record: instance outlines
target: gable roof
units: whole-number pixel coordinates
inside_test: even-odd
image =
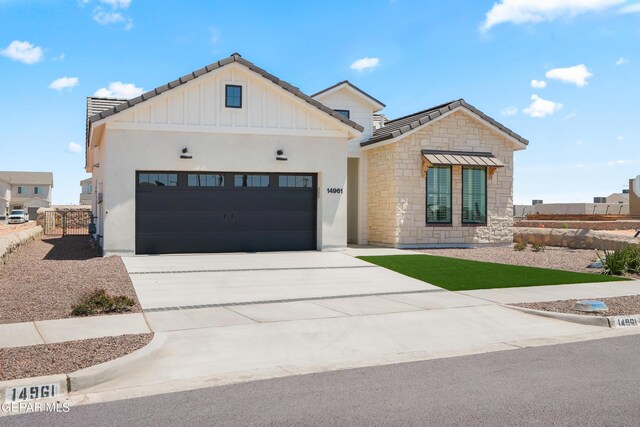
[[[118,113],[157,96],[164,92],[173,89],[210,72],[235,62],[241,64],[299,98],[334,118],[351,127],[361,132],[365,129],[361,126],[310,97],[302,92],[296,87],[278,78],[243,58],[237,53],[233,53],[231,56],[201,68],[164,85],[158,87],[137,97],[128,100],[114,99],[88,98],[87,113],[87,134],[88,134],[92,123]],[[91,101],[92,107],[96,109],[94,114],[89,115],[89,104]],[[116,105],[107,105],[111,103]]]
[[[316,93],[310,96],[313,98],[342,86],[346,86],[354,90],[376,104],[378,104],[382,107],[380,109],[384,108],[386,105],[370,95],[348,81],[348,80],[344,80],[335,84]]]
[[[53,172],[34,172],[12,171],[0,171],[0,179],[1,179],[13,185],[18,185],[22,184],[27,185],[49,185],[53,187]]]
[[[529,141],[480,111],[462,99],[459,99],[442,104],[405,116],[392,120],[386,122],[384,127],[374,130],[372,137],[359,145],[364,146],[395,138],[416,128],[427,124],[444,114],[459,108],[463,107],[472,112],[480,118],[494,126],[525,145],[528,145]]]

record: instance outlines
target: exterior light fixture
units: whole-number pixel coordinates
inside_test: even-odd
[[[182,149],[182,154],[180,155],[180,159],[192,159],[192,155],[190,153],[189,155],[188,148],[186,147]]]
[[[284,150],[282,149],[278,149],[277,152],[276,160],[281,161],[287,161],[288,159],[288,157],[284,155]]]
[[[94,164],[93,165],[94,168],[99,168],[100,164],[99,166],[99,163],[96,163]]]

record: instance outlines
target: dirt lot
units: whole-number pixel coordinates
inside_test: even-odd
[[[86,236],[43,237],[27,244],[9,256],[7,261],[0,271],[0,324],[63,318],[70,317],[71,306],[76,303],[85,294],[93,290],[102,288],[111,294],[129,296],[137,302],[130,312],[140,312],[141,308],[138,301],[133,287],[122,261],[119,257],[98,257],[90,242],[90,237]]]
[[[491,247],[460,249],[428,249],[419,251],[439,256],[468,259],[480,261],[536,267],[556,269],[579,272],[585,272],[597,274],[601,273],[602,269],[591,269],[586,267],[597,258],[595,250],[584,250],[554,247],[547,247],[544,251],[538,252],[533,252],[529,246],[523,251],[516,251],[510,246],[508,247]]]
[[[34,227],[37,225],[35,221],[31,221],[26,223],[20,224],[9,224],[3,221],[0,221],[0,236],[3,236],[17,232],[22,231],[29,228]]]
[[[39,376],[69,373],[81,369],[121,357],[146,345],[151,341],[153,334],[140,334],[111,337],[33,346],[0,349],[0,381]]]

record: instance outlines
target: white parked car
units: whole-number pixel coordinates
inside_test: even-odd
[[[21,223],[25,223],[29,221],[28,212],[24,210],[12,210],[8,218],[8,223],[11,224]]]

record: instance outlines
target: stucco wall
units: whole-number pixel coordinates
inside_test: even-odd
[[[371,149],[366,151],[369,169],[369,242],[403,247],[430,245],[499,243],[512,242],[513,228],[512,196],[513,174],[513,144],[504,137],[463,112],[458,111],[409,135],[395,143]],[[465,226],[461,225],[462,191],[461,166],[452,167],[452,225],[426,226],[426,181],[421,172],[421,149],[491,152],[504,163],[506,167],[498,168],[491,179],[487,174],[487,226]]]
[[[340,248],[346,246],[347,232],[347,171],[346,138],[334,138],[270,135],[251,135],[119,130],[106,128],[102,146],[104,151],[100,155],[100,167],[93,171],[105,175],[97,180],[103,185],[103,218],[99,220],[99,233],[104,235],[103,248],[105,253],[133,252],[135,248],[135,174],[136,170],[183,171],[304,172],[318,173],[319,187],[318,212],[318,249]],[[289,160],[285,162],[275,160],[276,150],[283,148]],[[179,155],[183,147],[188,147],[193,160],[180,160]],[[329,187],[344,188],[344,194],[329,193],[325,190]]]

